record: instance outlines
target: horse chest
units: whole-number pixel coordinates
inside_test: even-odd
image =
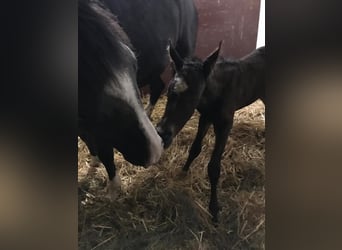
[[[216,102],[217,104],[217,98],[215,98],[212,96],[207,96],[203,95],[201,99],[199,105],[197,106],[197,110],[202,114],[211,114],[215,113],[215,111],[217,108]]]

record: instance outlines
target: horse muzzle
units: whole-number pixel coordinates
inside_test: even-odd
[[[157,132],[162,139],[163,143],[163,145],[164,149],[168,148],[171,144],[173,139],[173,135],[172,131],[167,129],[165,130],[160,127],[160,126],[156,126],[158,127],[156,128]]]

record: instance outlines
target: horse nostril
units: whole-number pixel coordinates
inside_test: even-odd
[[[161,135],[163,134],[163,129],[162,131],[161,127],[157,126],[156,129],[159,136],[162,137]]]

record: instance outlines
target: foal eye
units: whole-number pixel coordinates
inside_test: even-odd
[[[171,83],[168,88],[167,93],[169,95],[175,94],[174,89],[174,85],[175,84]]]
[[[174,94],[178,94],[177,88],[175,83],[170,89],[170,92]]]

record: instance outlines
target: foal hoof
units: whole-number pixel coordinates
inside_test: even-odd
[[[188,171],[183,170],[182,168],[177,168],[179,169],[176,169],[175,173],[177,178],[182,179],[186,178],[188,175]]]
[[[212,221],[215,227],[217,227],[219,222],[218,220],[218,216],[217,215],[212,217]]]
[[[209,204],[209,210],[212,217],[212,221],[215,227],[218,226],[218,221],[219,223],[218,217],[218,213],[219,215],[220,208],[219,206],[213,207],[212,208]]]
[[[111,202],[112,202],[116,201],[119,195],[119,191],[117,189],[116,191],[108,192],[106,196],[105,197]]]
[[[112,181],[108,181],[107,188],[107,194],[106,196],[109,200],[114,201],[116,200],[121,190],[121,180],[118,174],[117,174]]]

